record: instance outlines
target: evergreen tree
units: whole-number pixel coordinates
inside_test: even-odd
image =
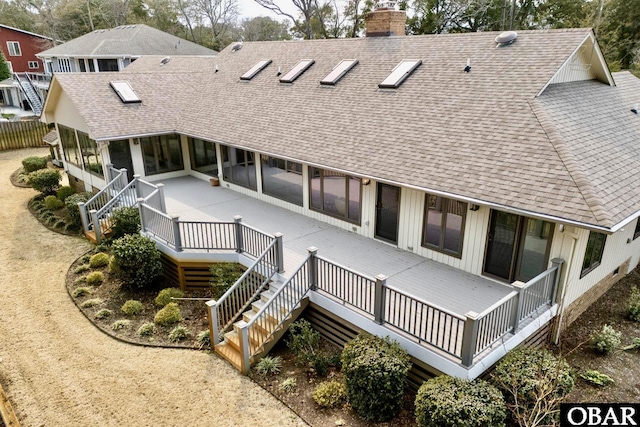
[[[11,77],[11,72],[10,72],[8,64],[2,52],[0,52],[0,81],[6,80],[7,79]]]

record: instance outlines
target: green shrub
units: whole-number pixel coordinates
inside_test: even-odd
[[[96,313],[94,317],[101,320],[105,319],[111,316],[112,312],[111,310],[107,309],[102,309],[97,312]]]
[[[72,293],[72,296],[75,298],[81,297],[91,293],[92,292],[92,288],[88,287],[79,287],[75,289],[74,289]]]
[[[409,355],[395,342],[391,341],[388,337],[383,339],[363,332],[346,344],[342,354],[342,370],[345,376],[348,399],[355,412],[367,421],[385,421],[397,416],[402,406],[407,375],[411,367]]]
[[[597,386],[606,386],[615,382],[609,375],[603,374],[596,370],[587,370],[579,376],[585,381],[592,385]]]
[[[111,325],[112,330],[117,331],[121,330],[122,329],[127,328],[131,325],[131,321],[127,319],[120,319],[116,321]]]
[[[89,262],[89,266],[92,268],[100,268],[108,265],[109,263],[109,255],[105,253],[101,252],[95,254],[90,258]]]
[[[90,268],[89,264],[82,264],[78,266],[74,271],[76,274],[80,274],[89,270],[90,270]]]
[[[48,217],[45,222],[46,222],[47,225],[52,226],[58,221],[58,218],[54,215],[52,215]]]
[[[140,326],[137,332],[139,336],[150,336],[154,334],[155,332],[155,326],[154,324],[150,322],[146,322]]]
[[[164,326],[168,326],[179,322],[183,320],[180,310],[177,303],[169,303],[163,308],[157,312],[154,318],[154,323]]]
[[[143,306],[142,302],[135,300],[128,300],[121,306],[121,311],[125,314],[129,316],[134,316],[140,314],[143,310]]]
[[[54,194],[58,189],[61,178],[60,172],[56,169],[42,169],[29,173],[29,183],[35,190],[47,195],[48,194]]]
[[[63,221],[65,220],[58,219],[54,224],[54,228],[59,229],[63,229],[66,225],[67,224]]]
[[[606,355],[609,354],[618,347],[620,346],[622,333],[617,331],[612,327],[605,324],[601,330],[592,334],[591,337],[591,343],[595,351]]]
[[[89,199],[91,197],[91,193],[85,192],[80,193],[72,194],[65,199],[65,205],[67,209],[67,212],[70,218],[70,222],[69,226],[75,229],[79,229],[82,225],[79,207],[77,203],[86,203]]]
[[[347,399],[347,393],[345,385],[339,381],[334,380],[321,383],[316,387],[313,393],[313,400],[320,406],[326,408],[333,408],[344,405]]]
[[[166,288],[161,290],[155,299],[156,306],[165,307],[168,303],[172,302],[172,298],[180,298],[184,297],[184,292],[177,288]]]
[[[104,281],[104,276],[102,272],[97,271],[89,273],[86,277],[86,283],[91,286],[100,286]]]
[[[419,389],[415,402],[416,419],[419,427],[481,427],[485,426],[500,427],[505,426],[506,412],[506,406],[502,395],[499,390],[485,381],[481,380],[470,381],[452,377],[445,375],[441,375],[423,383]]]
[[[297,386],[297,381],[295,377],[288,377],[290,378],[286,378],[283,382],[279,384],[278,389],[283,392],[289,393],[293,391]]]
[[[102,304],[103,301],[99,298],[94,298],[96,299],[91,299],[84,301],[81,305],[82,308],[88,308],[93,307],[97,305]]]
[[[635,321],[640,321],[640,290],[635,285],[631,289],[631,294],[628,303],[627,315],[630,320]]]
[[[307,320],[302,319],[290,325],[289,332],[289,338],[287,341],[287,345],[293,353],[298,364],[304,364],[311,363],[314,359],[314,357],[318,350],[320,340],[320,336],[319,332],[315,330]]]
[[[86,282],[86,276],[83,276],[76,278],[73,283],[74,285],[78,285],[85,284]]]
[[[138,209],[134,207],[122,207],[114,209],[111,218],[113,222],[113,238],[116,239],[124,236],[128,234],[138,234],[141,228],[140,221],[140,214]]]
[[[31,156],[33,157],[28,157],[22,160],[23,169],[27,173],[29,173],[46,168],[47,166],[47,161],[46,157],[41,157]]]
[[[52,210],[57,210],[62,208],[65,206],[63,202],[59,200],[56,196],[52,195],[50,195],[45,197],[44,202],[47,209]]]
[[[126,285],[135,288],[144,288],[154,282],[161,272],[162,268],[160,258],[160,254],[153,241],[142,235],[137,234],[135,235],[127,235],[116,240],[112,244],[111,248],[113,256],[113,261],[111,265],[113,268],[113,273]]]
[[[210,349],[211,347],[211,343],[210,332],[208,329],[199,332],[196,337],[196,341],[199,347],[199,349]]]
[[[521,426],[533,426],[549,424],[553,424],[557,418],[560,402],[574,387],[574,374],[568,363],[563,359],[559,359],[545,349],[518,349],[510,352],[498,363],[491,377],[491,381],[503,394],[509,410],[514,421]]]
[[[273,357],[269,356],[265,356],[256,364],[255,368],[258,374],[262,376],[274,375],[279,373],[282,366],[282,359],[278,356]]]
[[[83,264],[88,264],[91,256],[87,254],[86,254],[81,257],[80,257],[78,261]]]
[[[73,188],[69,186],[60,186],[58,190],[56,196],[57,194],[57,198],[62,202],[65,202],[68,197],[74,194],[76,194],[76,190]]]
[[[210,267],[211,277],[210,283],[213,289],[213,298],[218,299],[223,296],[226,291],[241,277],[244,272],[239,263],[222,262],[220,263],[215,263]]]
[[[171,342],[177,342],[185,339],[191,335],[190,331],[184,326],[180,325],[173,328],[170,332],[168,337]]]
[[[636,337],[634,339],[633,337],[631,344],[628,345],[621,348],[621,349],[625,351],[634,350],[640,349],[640,338]]]

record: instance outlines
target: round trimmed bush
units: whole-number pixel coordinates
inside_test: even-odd
[[[337,407],[345,403],[347,399],[347,393],[345,385],[339,381],[333,380],[321,383],[316,387],[313,393],[313,400],[320,406],[326,408],[332,408]]]
[[[77,229],[81,227],[82,225],[78,203],[82,202],[84,203],[88,201],[91,196],[91,193],[85,192],[69,195],[65,200],[65,205],[67,209],[68,214],[71,220],[69,226]]]
[[[155,299],[156,305],[163,307],[172,302],[172,298],[180,298],[184,297],[184,293],[180,289],[176,288],[166,288],[161,290]]]
[[[56,196],[53,195],[45,196],[44,203],[47,209],[53,210],[57,210],[62,208],[65,206],[63,202],[59,200]]]
[[[355,412],[367,421],[386,421],[397,416],[402,407],[407,375],[411,367],[409,355],[397,343],[392,341],[387,337],[383,339],[366,333],[362,333],[346,344],[342,354],[342,370],[345,376],[348,399]]]
[[[92,286],[97,286],[101,285],[104,281],[104,276],[102,272],[96,271],[97,272],[92,272],[87,275],[86,278],[86,284]]]
[[[62,186],[58,189],[57,193],[57,197],[60,201],[64,202],[69,196],[75,194],[76,190],[73,188],[69,186]]]
[[[116,239],[124,236],[128,234],[138,234],[141,228],[140,221],[140,214],[137,208],[131,207],[121,207],[114,210],[111,218],[113,222],[113,238]]]
[[[500,427],[505,426],[506,412],[506,406],[502,395],[499,390],[485,381],[481,380],[470,381],[452,377],[443,374],[426,382],[419,388],[415,402],[416,419],[419,427],[481,427],[485,426]]]
[[[130,316],[134,316],[140,314],[143,310],[143,306],[142,302],[135,300],[128,300],[121,306],[121,311],[125,314]]]
[[[111,316],[112,312],[111,310],[107,309],[102,309],[95,313],[94,317],[101,320],[105,319]]]
[[[163,308],[157,312],[154,318],[154,323],[164,326],[168,326],[173,324],[178,323],[183,320],[179,307],[177,303],[169,303]]]
[[[161,272],[162,268],[160,258],[160,254],[153,241],[146,237],[138,234],[133,235],[127,235],[114,241],[111,248],[113,257],[111,265],[114,274],[127,286],[135,288],[145,288],[154,282]]]
[[[100,252],[95,254],[90,257],[89,264],[90,268],[100,268],[108,265],[110,260],[109,261],[109,257],[106,253]]]
[[[46,168],[47,166],[47,161],[46,157],[31,156],[26,158],[22,160],[23,170],[24,168],[25,173],[29,173]]]
[[[28,174],[29,183],[34,189],[44,194],[54,194],[58,189],[61,178],[62,178],[59,171],[55,169],[40,169]]]
[[[148,336],[146,337],[153,335],[155,332],[155,326],[154,324],[150,322],[145,322],[147,323],[142,324],[137,331],[138,335],[143,336]]]

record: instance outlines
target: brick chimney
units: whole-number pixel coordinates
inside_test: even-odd
[[[368,13],[365,17],[366,37],[405,36],[405,26],[407,17],[405,11],[400,11],[396,10],[396,0],[383,0],[378,3],[375,11]]]

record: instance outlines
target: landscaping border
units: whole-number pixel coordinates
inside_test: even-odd
[[[2,421],[6,427],[20,427],[20,424],[11,404],[6,395],[0,383],[0,414]]]

